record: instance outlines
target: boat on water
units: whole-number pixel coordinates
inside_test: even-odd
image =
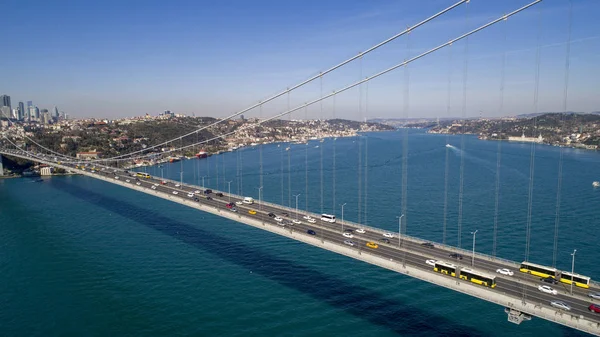
[[[195,156],[200,159],[202,158],[206,158],[208,157],[208,153],[204,151],[199,151]]]
[[[183,159],[180,157],[169,157],[168,159],[170,164],[171,163],[172,163],[181,161]]]
[[[593,187],[600,187],[600,181],[595,181],[592,183]]]
[[[447,146],[448,148],[453,146],[449,144],[446,144],[446,148]]]

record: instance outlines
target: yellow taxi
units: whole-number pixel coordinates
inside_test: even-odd
[[[254,215],[258,213],[256,211],[251,209],[251,210],[248,211],[249,214]]]
[[[366,246],[373,249],[377,249],[378,248],[378,244],[377,244],[373,242],[368,242],[367,241]]]

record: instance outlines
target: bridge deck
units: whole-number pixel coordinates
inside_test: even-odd
[[[106,168],[101,171],[92,172],[88,169],[83,170],[74,168],[74,165],[60,164],[48,158],[32,158],[18,151],[0,151],[2,153],[15,156],[70,170],[88,176],[175,202],[265,230],[321,248],[407,275],[519,311],[583,331],[600,336],[600,315],[590,312],[587,308],[592,300],[587,295],[589,291],[575,287],[571,296],[570,286],[561,283],[553,286],[558,292],[557,296],[538,291],[539,278],[518,271],[518,263],[481,254],[475,254],[475,269],[496,275],[497,287],[493,289],[432,271],[433,267],[424,262],[429,259],[441,260],[455,264],[458,269],[471,266],[471,252],[435,243],[433,248],[421,245],[426,241],[406,236],[399,237],[395,232],[389,243],[380,241],[386,231],[345,221],[343,229],[365,228],[365,233],[361,234],[354,231],[352,241],[356,244],[352,246],[343,243],[349,238],[342,236],[342,226],[339,222],[329,223],[320,220],[320,215],[309,213],[317,222],[309,223],[302,217],[307,214],[303,211],[297,215],[301,223],[288,224],[297,217],[294,209],[266,202],[250,205],[235,205],[239,212],[233,212],[224,206],[229,202],[240,202],[244,197],[222,192],[224,197],[216,197],[214,192],[212,201],[199,197],[197,201],[187,195],[203,188],[191,185],[175,186],[177,182],[169,181],[167,185],[161,185],[161,178],[139,179],[129,176],[125,171]],[[552,300],[562,300],[573,308],[569,311],[559,310],[549,305]],[[514,276],[505,276],[495,273],[498,268],[507,268],[515,272]],[[457,252],[464,255],[464,260],[452,260],[448,255]],[[285,220],[279,223],[267,214],[272,213],[282,216]],[[377,242],[378,249],[367,248],[366,242]],[[249,214],[248,210],[255,210],[257,214]],[[315,235],[308,234],[307,230],[313,230]]]

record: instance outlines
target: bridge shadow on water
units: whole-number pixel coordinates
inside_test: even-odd
[[[187,223],[174,220],[158,213],[95,191],[83,188],[63,179],[51,179],[52,186],[77,198],[91,203],[118,214],[192,246],[215,255],[232,263],[248,269],[278,283],[301,292],[369,322],[389,329],[401,335],[410,336],[450,335],[457,336],[482,336],[487,335],[470,326],[463,325],[415,306],[408,305],[400,301],[387,298],[382,294],[367,288],[359,286],[284,259],[279,258],[239,242],[233,242],[228,238],[220,236]]]

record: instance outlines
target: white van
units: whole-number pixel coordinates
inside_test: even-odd
[[[246,204],[252,204],[254,203],[254,199],[251,197],[246,197],[243,199],[243,203]]]
[[[326,214],[322,214],[321,216],[321,220],[326,222],[335,223],[336,221],[335,215]]]

